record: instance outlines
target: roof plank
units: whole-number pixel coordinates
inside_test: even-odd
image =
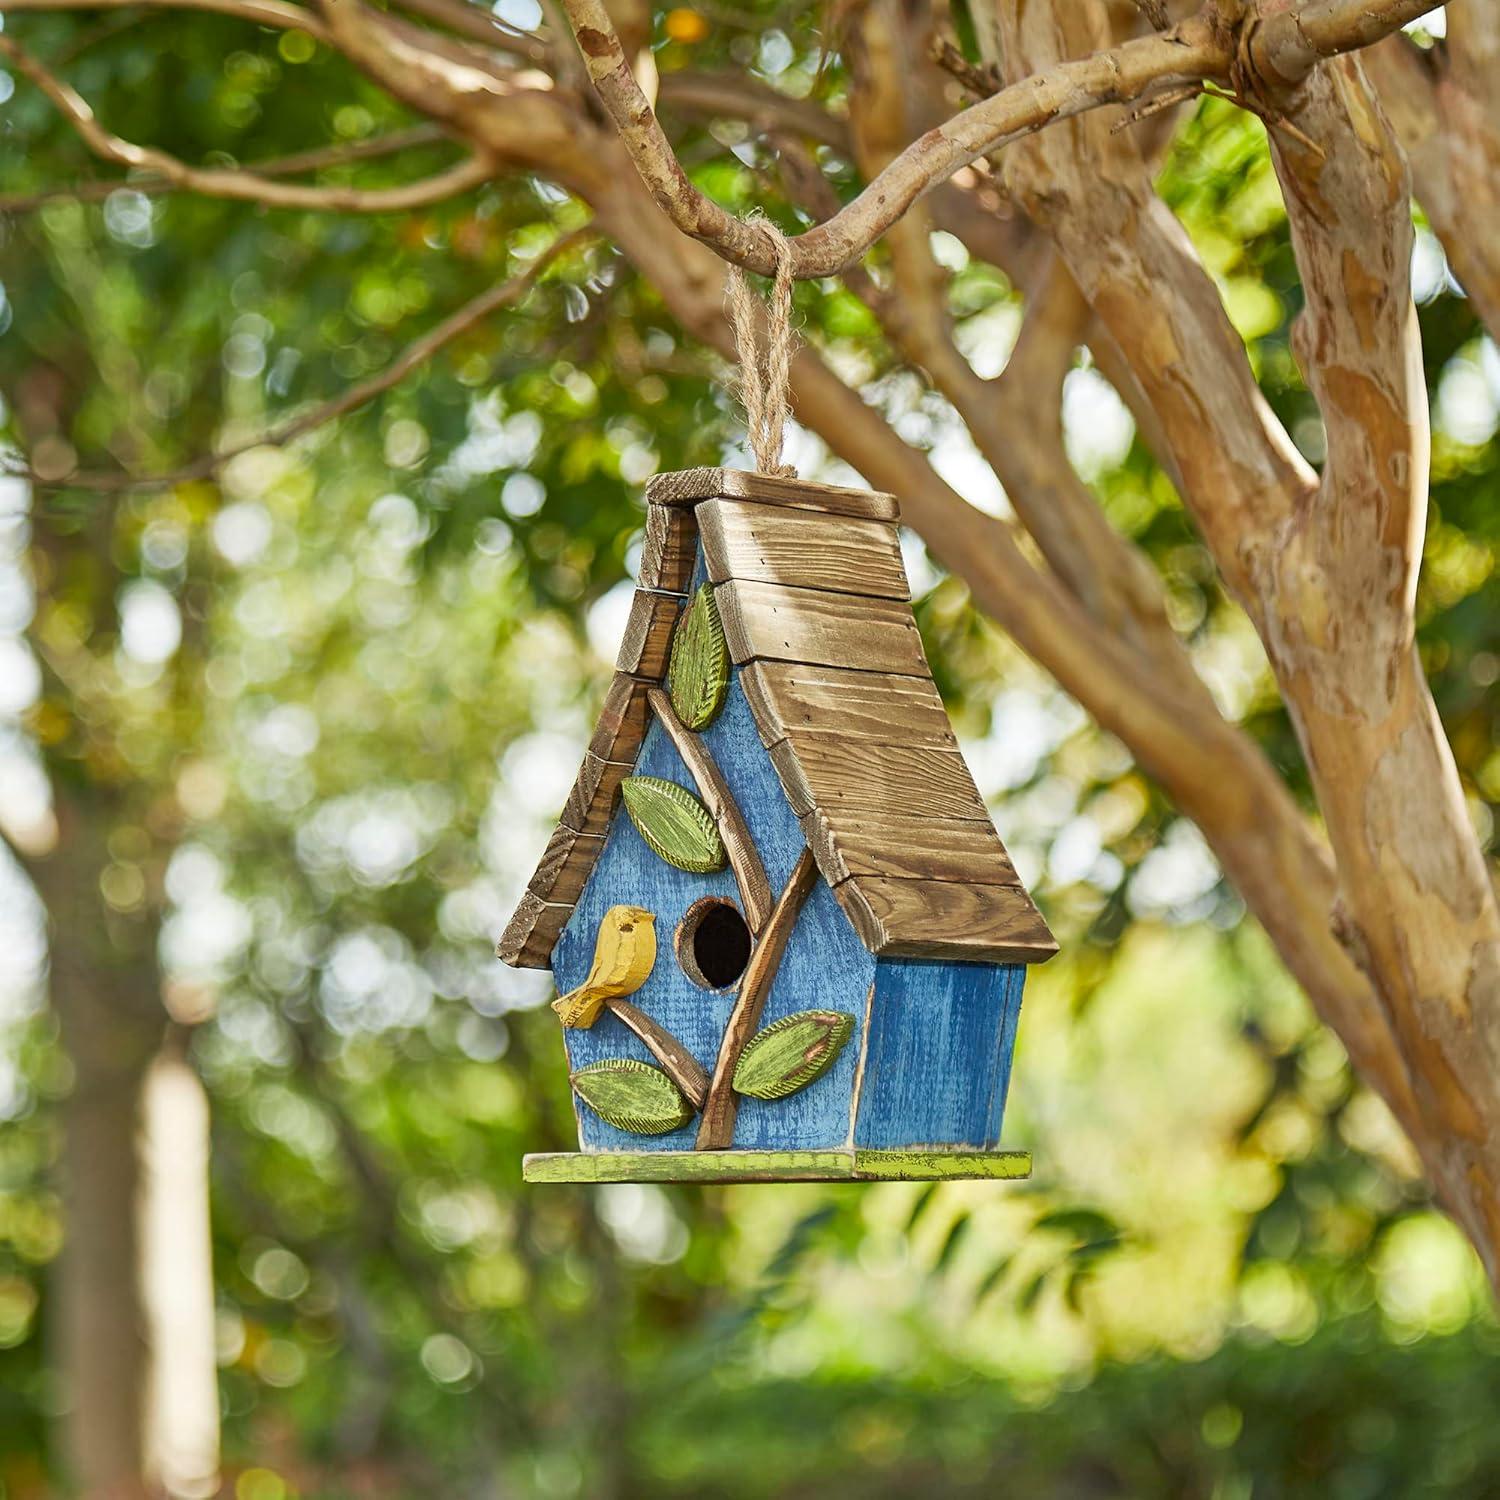
[[[602,851],[604,840],[602,836],[581,834],[559,823],[552,836],[528,886],[530,892],[544,902],[571,905],[577,901],[595,861]]]
[[[639,571],[640,588],[685,594],[688,590],[696,562],[698,533],[693,511],[651,503],[647,509],[643,548]]]
[[[762,739],[767,748],[797,731],[836,733],[848,739],[872,739],[888,743],[897,741],[956,750],[958,743],[939,694],[930,678],[848,670],[834,667],[772,661],[752,661],[742,668],[739,680],[749,702]]]
[[[681,595],[638,588],[634,593],[617,660],[617,671],[658,679],[666,672],[672,637],[683,602]]]
[[[573,904],[558,904],[545,902],[529,890],[524,893],[497,946],[497,957],[514,967],[549,968],[551,953],[574,909]]]
[[[882,956],[929,957],[989,962],[1038,963],[1057,952],[1057,944],[1027,893],[1019,886],[984,886],[937,880],[864,878],[850,879],[835,887],[835,894],[866,945]]]
[[[926,677],[931,677],[911,608],[904,601],[868,598],[762,582],[736,580],[716,585],[715,594],[730,651],[737,665],[755,658]]]
[[[653,681],[636,678],[624,672],[617,672],[612,680],[596,723],[595,733],[586,749],[599,760],[621,763],[633,766],[647,728],[649,713],[646,694]]]
[[[695,512],[702,540],[708,578],[716,583],[737,579],[823,589],[835,592],[905,600],[911,596],[896,527],[889,523],[852,517],[832,524],[814,512],[772,505],[750,505],[731,500],[714,499],[702,502]]]
[[[576,832],[600,836],[607,833],[610,820],[619,796],[620,785],[633,769],[633,763],[605,761],[590,752],[585,755],[583,763],[560,819],[562,824]]]
[[[862,817],[884,820],[897,816],[975,821],[992,830],[990,817],[961,753],[912,745],[846,741],[834,735],[798,734],[779,743],[768,751],[795,814],[800,818],[820,807],[833,818]]]
[[[761,502],[840,515],[860,516],[883,521],[899,520],[899,503],[891,494],[721,468],[700,468],[655,476],[646,484],[647,503],[668,506],[693,506],[705,499],[721,498]]]
[[[802,832],[831,885],[855,876],[914,878],[967,882],[984,885],[1018,885],[1022,883],[993,827],[979,821],[829,812],[819,808],[800,818]]]

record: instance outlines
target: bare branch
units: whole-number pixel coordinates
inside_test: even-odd
[[[201,10],[238,17],[262,26],[301,30],[321,40],[326,40],[326,31],[317,15],[304,7],[284,0],[0,0],[0,13],[156,8]]]
[[[494,164],[485,157],[475,154],[435,175],[410,184],[381,189],[359,189],[340,186],[311,186],[279,182],[238,169],[194,168],[167,153],[129,142],[102,128],[86,101],[11,37],[0,32],[0,53],[47,95],[91,151],[104,160],[152,174],[183,190],[274,207],[368,213],[400,212],[438,202],[475,187],[493,176]]]
[[[847,156],[850,146],[847,124],[811,99],[793,99],[748,74],[736,72],[682,72],[666,74],[660,79],[658,105],[702,118],[730,118],[744,121],[764,133],[789,132],[814,140]]]
[[[423,18],[472,41],[525,59],[538,66],[546,67],[553,55],[547,38],[511,29],[491,12],[465,0],[397,0],[400,9]]]
[[[1369,43],[1434,7],[1430,0],[1316,0],[1296,10],[1266,14],[1274,0],[1263,0],[1238,37],[1212,5],[1168,31],[1134,39],[1021,80],[926,133],[895,158],[847,208],[792,241],[799,279],[836,274],[859,256],[924,194],[968,163],[1048,124],[1108,104],[1134,101],[1155,85],[1205,79],[1227,81],[1241,73],[1285,87],[1299,79],[1320,58]],[[772,274],[775,261],[764,235],[702,194],[688,179],[637,82],[602,0],[562,0],[596,88],[651,194],[680,230],[709,244],[724,258],[762,274]]]
[[[445,141],[450,137],[438,126],[424,123],[363,141],[318,148],[250,163],[241,170],[261,178],[286,176],[396,154],[404,150]],[[118,179],[91,180],[41,190],[28,194],[0,195],[0,212],[22,213],[59,199],[87,202],[101,201],[124,188],[152,198],[180,191],[183,185],[160,176],[141,175]]]
[[[361,406],[396,385],[450,343],[491,314],[518,301],[557,258],[594,232],[589,225],[560,237],[517,276],[476,296],[439,324],[406,346],[390,364],[373,376],[351,386],[336,397],[275,424],[252,437],[172,471],[148,476],[80,470],[64,477],[27,475],[34,485],[52,489],[71,488],[102,492],[117,492],[164,487],[206,478],[235,457],[259,447],[284,445]]]

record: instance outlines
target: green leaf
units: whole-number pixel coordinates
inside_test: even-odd
[[[809,1085],[828,1069],[851,1035],[855,1018],[847,1013],[822,1010],[812,1010],[785,1017],[757,1033],[745,1047],[734,1074],[733,1087],[739,1094],[764,1100],[781,1099]]]
[[[571,1084],[578,1096],[604,1120],[617,1129],[641,1135],[659,1135],[678,1129],[693,1117],[693,1110],[675,1084],[662,1070],[634,1059],[611,1059],[592,1064],[571,1075]]]
[[[714,819],[698,798],[676,783],[650,776],[633,776],[622,781],[622,795],[629,817],[645,842],[661,859],[686,872],[704,874],[725,868],[728,856]]]
[[[730,658],[712,586],[704,582],[679,622],[674,636],[668,678],[669,693],[674,710],[685,726],[694,731],[705,729],[716,718],[725,701],[730,675]]]

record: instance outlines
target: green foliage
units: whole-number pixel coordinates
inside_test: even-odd
[[[607,1123],[623,1131],[647,1136],[667,1133],[684,1126],[693,1116],[693,1110],[673,1082],[664,1071],[636,1059],[611,1059],[598,1062],[572,1073],[570,1080],[576,1094]]]
[[[712,814],[695,795],[676,783],[652,776],[634,776],[625,778],[621,785],[623,803],[633,825],[653,852],[675,867],[693,873],[710,873],[726,867],[727,852]]]
[[[697,732],[707,728],[721,711],[727,693],[730,676],[730,658],[712,585],[705,583],[700,586],[675,629],[667,678],[673,708],[686,727]]]
[[[843,1012],[812,1010],[785,1016],[755,1034],[745,1046],[733,1075],[733,1087],[739,1094],[763,1100],[777,1100],[796,1093],[821,1077],[833,1063],[853,1032],[854,1016]]]

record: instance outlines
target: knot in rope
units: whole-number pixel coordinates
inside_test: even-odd
[[[770,308],[763,308],[751,290],[745,272],[737,265],[730,266],[727,282],[729,306],[740,370],[740,393],[746,413],[749,441],[758,472],[779,477],[796,477],[795,467],[781,463],[785,426],[790,414],[790,363],[794,342],[791,320],[794,252],[786,236],[770,221],[758,215],[750,220],[767,239],[776,265]],[[760,318],[765,319],[765,341],[762,349]]]

